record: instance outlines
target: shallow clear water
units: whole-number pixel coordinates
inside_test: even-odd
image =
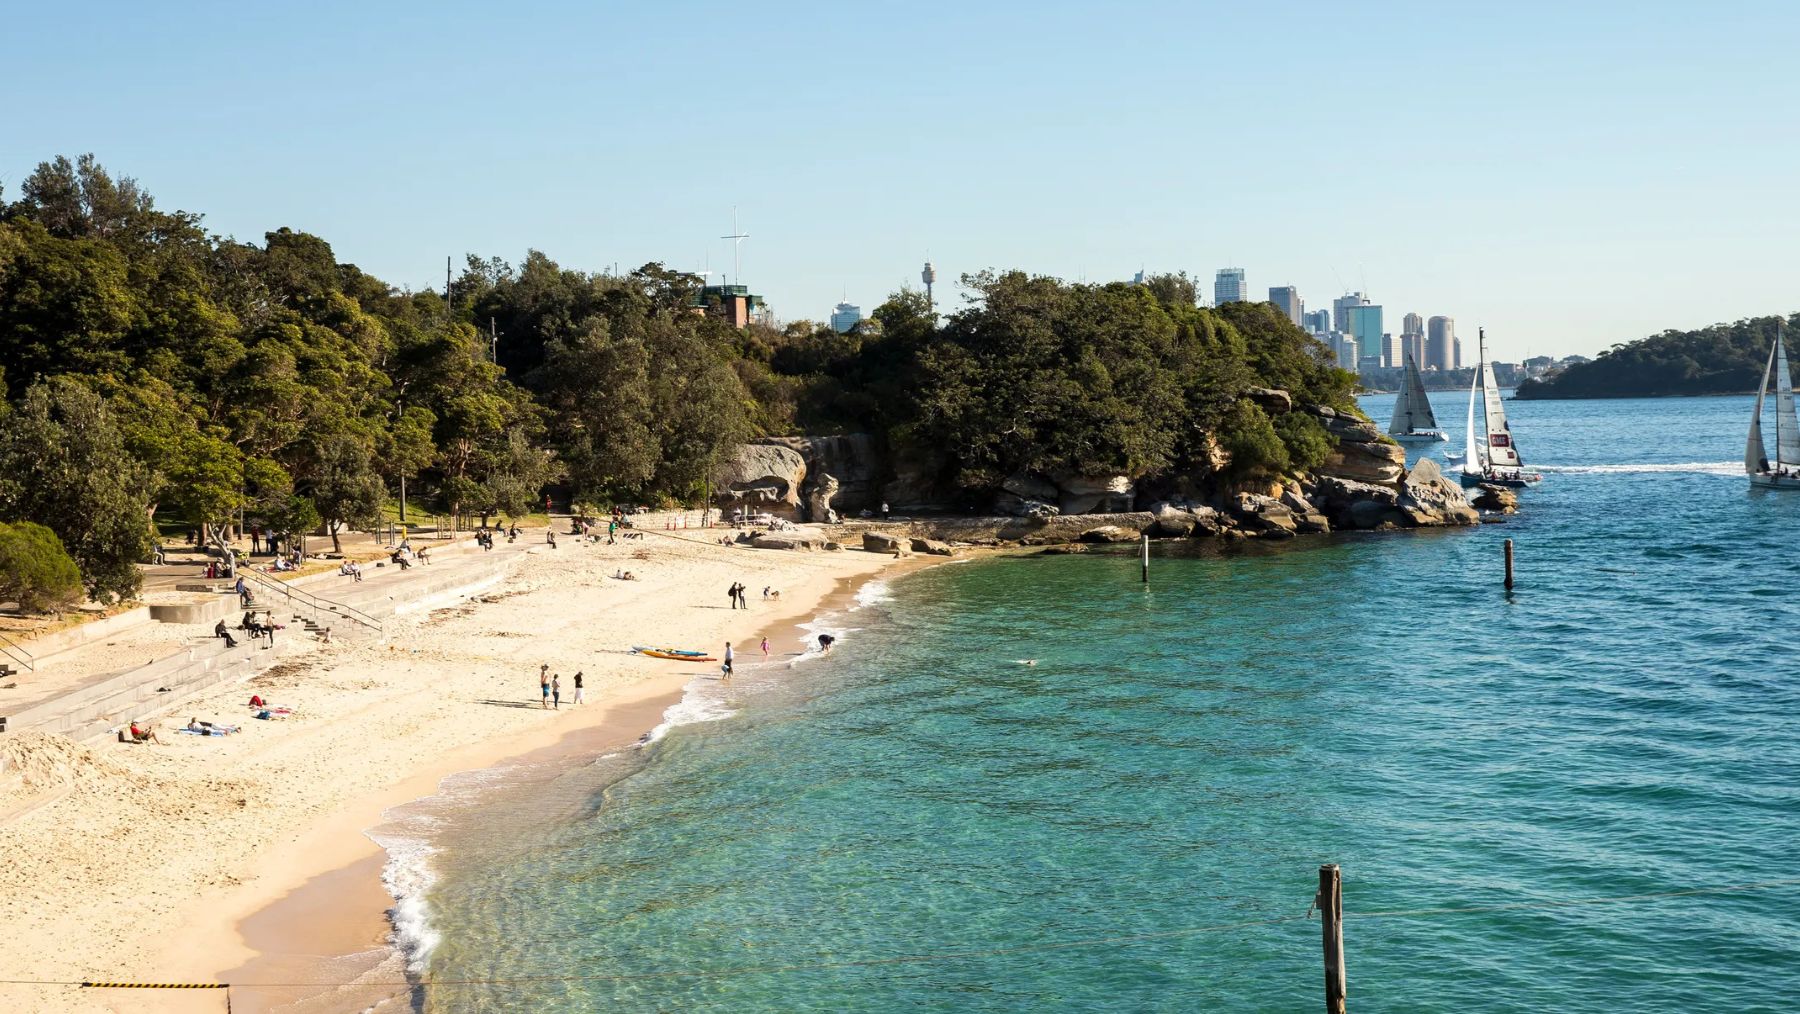
[[[429,989],[428,1010],[1298,1010],[1317,1006],[1322,980],[1318,923],[1303,921],[1322,861],[1343,863],[1351,1005],[1378,1011],[1733,1011],[1793,1009],[1800,944],[1788,888],[1624,903],[1379,918],[1356,913],[1576,900],[1800,877],[1800,691],[1791,658],[1800,496],[1749,492],[1731,464],[1740,457],[1749,399],[1509,403],[1527,461],[1549,473],[1511,523],[1460,531],[1330,537],[1234,547],[1158,545],[1147,592],[1130,555],[1000,559],[930,569],[895,582],[891,599],[849,614],[853,631],[829,660],[747,672],[726,695],[733,718],[678,727],[650,747],[497,791],[450,819],[427,902],[438,944],[425,961],[434,980],[527,980]],[[1127,936],[1149,940],[907,963],[841,964]],[[1500,590],[1502,539],[1518,541],[1519,590]],[[1439,407],[1460,445],[1461,401],[1440,395]],[[1365,406],[1384,422],[1389,398]]]

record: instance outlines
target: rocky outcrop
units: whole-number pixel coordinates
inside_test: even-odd
[[[1114,543],[1136,541],[1144,534],[1139,530],[1116,525],[1105,525],[1088,529],[1080,533],[1079,540],[1086,543]]]
[[[807,487],[806,500],[809,519],[816,523],[835,523],[838,519],[837,511],[833,507],[834,498],[840,493],[841,485],[835,477],[828,473],[819,473]]]
[[[1131,479],[1123,475],[1099,476],[1070,476],[1057,476],[1055,481],[1060,494],[1058,506],[1062,514],[1079,514],[1129,512],[1134,508],[1135,492]]]
[[[1213,507],[1183,502],[1161,502],[1152,506],[1150,513],[1153,519],[1150,534],[1162,537],[1209,536],[1217,535],[1226,525],[1226,519]]]
[[[1297,532],[1301,534],[1322,534],[1330,531],[1329,518],[1306,498],[1298,486],[1291,486],[1284,489],[1279,500],[1291,513],[1294,519]]]
[[[1480,510],[1506,515],[1516,513],[1518,506],[1518,499],[1516,493],[1508,488],[1493,484],[1484,483],[1477,486],[1477,492],[1472,501],[1472,506]]]
[[[1244,393],[1244,397],[1263,408],[1270,415],[1286,414],[1292,411],[1292,399],[1288,391],[1261,387],[1250,387]]]
[[[1074,475],[1043,476],[1015,473],[1004,480],[995,500],[995,510],[1000,514],[1023,517],[1128,512],[1135,506],[1135,488],[1131,478],[1123,475],[1082,476]]]
[[[907,555],[910,551],[909,542],[896,535],[877,532],[864,532],[863,537],[863,550],[897,556]]]
[[[929,555],[942,556],[954,556],[954,549],[948,543],[933,539],[914,537],[910,539],[910,547],[913,552]]]
[[[1254,493],[1238,493],[1231,505],[1231,515],[1247,533],[1265,537],[1282,538],[1295,536],[1298,530],[1298,525],[1291,510],[1281,502],[1270,497]]]
[[[1427,459],[1422,461],[1395,486],[1361,482],[1334,476],[1321,476],[1313,487],[1311,501],[1320,506],[1336,527],[1362,529],[1430,527],[1473,524],[1480,519],[1456,484],[1444,477],[1434,462]]]
[[[821,537],[815,536],[775,533],[759,533],[751,537],[749,544],[752,548],[812,552],[827,549],[827,540]]]
[[[1044,518],[1056,516],[1061,513],[1057,505],[1034,499],[1027,499],[1009,492],[1004,492],[995,498],[994,508],[996,513],[1003,516],[1033,518]]]
[[[1389,485],[1396,485],[1405,473],[1405,451],[1397,445],[1374,442],[1342,441],[1318,468],[1319,474],[1361,482]]]
[[[880,479],[887,469],[874,439],[868,434],[854,433],[838,435],[770,437],[755,439],[754,444],[783,447],[794,451],[802,457],[810,476],[828,474],[836,478],[841,487],[829,506],[847,515],[878,507],[881,499]]]
[[[957,502],[958,491],[948,486],[944,477],[948,460],[943,456],[924,451],[914,451],[895,456],[894,478],[881,488],[881,500],[876,506],[886,504],[891,512],[906,514],[949,512]]]
[[[1426,519],[1417,523],[1427,525],[1462,525],[1479,523],[1479,514],[1466,498],[1459,484],[1444,476],[1436,462],[1428,458],[1421,458],[1403,481],[1398,505],[1404,510],[1424,515]]]
[[[714,473],[715,503],[726,508],[741,506],[798,520],[801,505],[800,490],[807,474],[805,462],[799,453],[789,448],[757,444],[744,444],[736,447],[731,456]]]

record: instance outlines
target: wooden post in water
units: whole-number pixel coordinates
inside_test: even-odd
[[[1514,543],[1512,539],[1506,539],[1504,543],[1505,574],[1504,579],[1504,588],[1510,592],[1514,587]]]
[[[1341,920],[1342,914],[1341,873],[1339,864],[1323,864],[1319,870],[1319,889],[1316,901],[1321,917],[1325,974],[1325,1007],[1327,1014],[1346,1014],[1345,964]]]
[[[1142,576],[1142,582],[1147,585],[1149,581],[1149,570],[1150,562],[1149,558],[1150,540],[1149,534],[1143,534],[1141,542]]]

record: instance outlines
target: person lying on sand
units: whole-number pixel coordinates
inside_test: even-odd
[[[223,736],[240,731],[238,726],[226,726],[202,721],[197,718],[190,718],[188,725],[181,731],[192,734],[207,736]]]

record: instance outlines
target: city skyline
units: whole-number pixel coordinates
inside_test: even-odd
[[[1202,35],[1165,30],[1190,13],[1180,5],[1148,6],[1125,18],[1099,8],[924,5],[899,21],[866,9],[775,9],[744,19],[734,7],[550,8],[535,18],[492,18],[470,5],[357,7],[353,33],[326,33],[330,8],[244,10],[100,3],[83,8],[25,7],[5,19],[14,50],[0,77],[15,102],[0,157],[6,199],[39,160],[91,151],[112,171],[138,179],[162,207],[201,213],[208,230],[252,242],[283,226],[324,237],[340,258],[400,287],[437,288],[446,254],[522,260],[531,248],[580,271],[657,262],[686,271],[732,271],[733,233],[743,231],[741,278],[709,278],[750,285],[779,316],[816,318],[846,290],[867,307],[918,281],[926,255],[941,269],[936,304],[946,313],[964,305],[959,276],[992,268],[1092,281],[1184,269],[1208,287],[1219,265],[1243,265],[1253,295],[1289,283],[1318,306],[1342,291],[1370,290],[1385,304],[1486,327],[1496,356],[1589,353],[1657,332],[1795,309],[1782,246],[1800,222],[1787,171],[1800,140],[1767,128],[1766,111],[1800,98],[1784,46],[1800,29],[1800,8],[1751,2],[1703,19],[1661,2],[1618,10],[1537,4],[1468,10],[1417,3],[1219,8]],[[1297,156],[1290,125],[1351,119],[1373,143],[1327,167]],[[1227,93],[1238,107],[1231,129],[1144,141],[1194,98]],[[734,29],[718,60],[693,62],[694,26],[728,21]],[[753,124],[722,148],[717,130],[681,126],[714,113]],[[1298,55],[1353,35],[1384,45],[1340,48],[1328,65]],[[69,39],[83,39],[83,74],[65,72]],[[806,61],[757,58],[803,51]],[[880,46],[843,45],[878,33]],[[1398,72],[1385,53],[1410,54]]]

